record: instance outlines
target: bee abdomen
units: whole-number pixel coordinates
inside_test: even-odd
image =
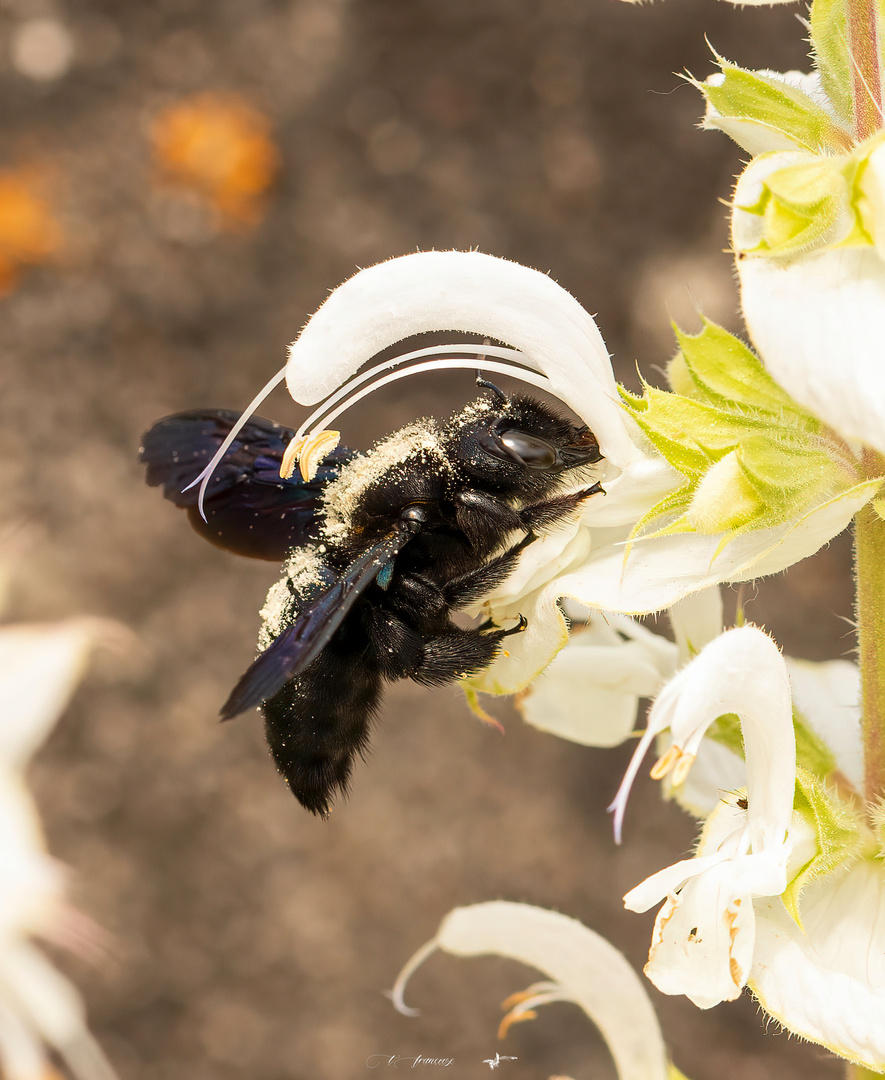
[[[289,682],[263,705],[268,743],[278,769],[301,804],[316,815],[327,816],[333,799],[338,792],[345,793],[355,757],[366,750],[373,719],[380,700],[381,678],[351,657],[346,661],[326,649],[303,675]]]

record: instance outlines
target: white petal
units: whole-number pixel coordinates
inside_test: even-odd
[[[533,683],[518,705],[525,719],[532,726],[583,745],[606,747],[620,745],[632,731],[640,698],[653,696],[675,668],[677,647],[657,635],[647,635],[658,640],[654,645],[643,636],[626,641],[609,626],[604,617],[596,617],[589,628],[572,633],[568,645],[560,651],[543,675]]]
[[[84,619],[55,624],[10,626],[0,629],[0,760],[8,767],[21,768],[44,739],[62,712],[81,677],[90,651],[95,642],[99,621]]]
[[[712,587],[693,594],[681,600],[670,608],[669,615],[680,657],[684,661],[688,661],[721,633],[723,628],[723,605],[721,591],[718,587]]]
[[[548,276],[521,265],[477,252],[438,251],[409,254],[363,270],[333,291],[291,346],[286,378],[291,395],[305,405],[321,400],[379,351],[409,336],[431,331],[462,331],[491,337],[521,350],[528,364],[550,377],[553,391],[582,417],[594,431],[606,460],[620,468],[643,456],[631,438],[620,403],[606,347],[594,321],[580,304]]]
[[[22,941],[0,949],[0,995],[15,1005],[23,1018],[51,1045],[62,1055],[78,1080],[116,1080],[114,1072],[86,1028],[83,1005],[79,994],[70,982],[55,969],[37,948]]]
[[[435,941],[438,947],[457,956],[476,956],[490,953],[515,959],[545,973],[558,986],[564,996],[578,1004],[599,1029],[613,1057],[620,1080],[666,1080],[667,1058],[657,1018],[640,980],[621,953],[600,936],[572,918],[529,905],[498,901],[453,910],[442,922]]]
[[[802,893],[801,911],[805,932],[799,929],[778,899],[756,901],[757,931],[755,956],[749,983],[765,1009],[791,1031],[879,1072],[885,1065],[885,913],[885,883],[881,861],[858,860],[845,871],[828,874],[811,882]]]
[[[845,437],[885,451],[885,384],[881,371],[881,344],[885,336],[885,263],[873,247],[827,249],[788,260],[749,255],[739,256],[737,263],[745,322],[753,342],[771,375],[801,404]],[[740,179],[735,194],[735,204],[752,205],[761,179],[775,162],[791,155],[776,155],[753,162]],[[734,249],[740,253],[753,246],[760,219],[736,209],[733,218]]]
[[[833,753],[839,770],[858,792],[863,792],[864,777],[860,709],[860,675],[856,664],[846,660],[837,660],[818,663],[787,658],[794,703],[812,729],[824,742]]]
[[[667,994],[684,994],[700,1008],[705,1009],[738,997],[746,980],[752,960],[755,932],[753,904],[737,882],[734,864],[722,863],[689,882],[676,899],[668,900],[657,916],[649,959],[644,972],[660,991]]]
[[[666,608],[696,591],[723,582],[743,581],[778,572],[810,555],[848,526],[857,510],[875,494],[879,484],[872,482],[858,486],[814,509],[797,522],[738,535],[719,552],[722,537],[690,533],[656,538],[634,543],[625,562],[625,547],[612,544],[596,549],[590,560],[582,567],[564,575],[548,587],[548,599],[553,603],[558,596],[569,596],[590,607],[641,615]]]
[[[499,695],[516,693],[523,689],[541,674],[554,657],[568,642],[568,623],[558,605],[548,603],[545,598],[546,590],[541,590],[521,598],[515,604],[494,607],[494,619],[499,626],[506,626],[523,614],[528,624],[524,631],[506,639],[496,660],[487,668],[467,681],[470,686],[479,692]]]

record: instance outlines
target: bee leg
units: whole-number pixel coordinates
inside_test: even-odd
[[[444,597],[448,605],[457,608],[481,599],[503,582],[515,566],[522,551],[537,538],[534,533],[530,532],[516,544],[486,564],[447,583],[443,589]]]
[[[454,497],[456,524],[475,548],[490,550],[498,546],[502,537],[508,532],[524,527],[519,513],[500,500],[484,492],[469,489],[458,492]]]
[[[598,482],[592,486],[573,493],[553,497],[547,500],[533,504],[525,508],[518,513],[522,526],[529,529],[544,528],[563,520],[580,507],[585,500],[593,495],[604,492],[601,486]]]
[[[478,628],[464,629],[453,627],[451,631],[426,639],[422,662],[410,676],[416,682],[429,686],[441,685],[468,675],[475,674],[487,667],[499,654],[501,640],[515,630],[495,630],[487,633]]]

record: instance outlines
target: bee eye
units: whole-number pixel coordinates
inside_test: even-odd
[[[556,449],[548,442],[540,438],[515,429],[498,431],[498,440],[508,456],[529,468],[536,469],[549,469],[561,464],[561,459]]]

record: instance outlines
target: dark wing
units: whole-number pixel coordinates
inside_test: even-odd
[[[376,579],[381,571],[415,534],[415,523],[401,521],[390,534],[375,544],[352,563],[336,582],[321,593],[300,611],[293,624],[277,636],[274,640],[256,659],[237,683],[221,710],[221,720],[230,719],[272,697],[290,680],[304,671],[331,639],[357,600]]]
[[[207,487],[204,506],[207,521],[202,519],[198,507],[199,486],[183,492],[213,456],[241,414],[231,411],[206,409],[180,413],[161,419],[145,434],[139,458],[147,467],[146,483],[163,488],[165,498],[186,509],[193,529],[214,544],[241,555],[281,562],[290,549],[316,537],[316,504],[325,485],[337,477],[341,467],[357,455],[343,447],[328,455],[313,481],[306,482],[297,470],[289,480],[280,479],[279,470],[283,454],[294,433],[291,429],[257,416],[250,419],[217,466]]]

